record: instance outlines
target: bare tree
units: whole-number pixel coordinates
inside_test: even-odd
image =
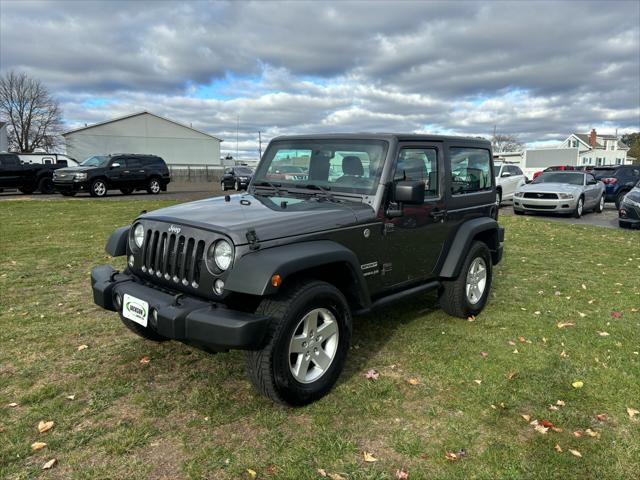
[[[0,78],[0,116],[6,119],[9,125],[8,131],[9,143],[12,149],[22,152],[29,153],[39,148],[49,150],[58,145],[62,126],[62,113],[58,102],[41,82],[28,76],[24,73],[18,73],[11,71]]]
[[[510,152],[515,151],[520,151],[524,150],[525,146],[519,139],[516,135],[506,134],[495,134],[492,138],[492,148],[494,153]]]

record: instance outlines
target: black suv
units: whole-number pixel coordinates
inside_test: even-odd
[[[352,317],[429,290],[437,292],[442,309],[461,319],[480,313],[489,298],[493,268],[502,258],[504,231],[497,223],[496,193],[490,142],[479,139],[420,135],[355,135],[283,136],[271,141],[256,171],[247,193],[223,196],[141,214],[131,225],[117,229],[107,242],[106,251],[113,256],[126,256],[127,267],[122,273],[105,264],[90,273],[95,304],[118,313],[125,325],[139,336],[155,341],[176,340],[210,351],[247,350],[248,373],[255,388],[273,400],[294,406],[309,403],[325,395],[336,381],[345,363],[352,330]],[[304,173],[282,181],[280,165],[297,165]]]
[[[37,190],[44,194],[53,193],[53,188],[52,177],[55,170],[66,166],[66,162],[58,164],[30,164],[22,162],[18,155],[14,153],[0,153],[0,192],[5,188],[17,188],[21,193],[30,194]]]
[[[591,173],[595,176],[597,180],[601,180],[605,185],[605,202],[615,202],[616,208],[619,209],[623,199],[628,192],[633,188],[640,179],[640,166],[636,165],[620,165],[622,166],[595,167]]]
[[[54,186],[63,195],[72,196],[81,191],[88,191],[92,197],[105,197],[109,189],[118,189],[126,195],[138,190],[145,190],[151,194],[157,194],[161,191],[166,191],[167,185],[170,181],[170,173],[163,159],[154,155],[128,154],[114,154],[89,157],[78,166],[66,168],[56,171],[53,177]]]
[[[248,166],[237,166],[235,167],[230,167],[225,169],[221,179],[221,187],[223,191],[225,191],[230,188],[234,188],[238,191],[247,188],[252,178],[253,172]]]

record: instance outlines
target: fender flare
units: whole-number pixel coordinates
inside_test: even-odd
[[[245,255],[238,260],[233,267],[225,284],[225,290],[252,295],[263,296],[276,293],[278,288],[271,285],[271,277],[276,274],[280,275],[282,279],[282,284],[286,284],[287,278],[294,274],[310,269],[336,263],[345,265],[349,268],[360,301],[366,305],[370,303],[367,287],[356,255],[349,249],[335,242],[327,240],[315,240],[306,242],[297,243],[255,251]]]
[[[498,224],[496,220],[488,217],[481,217],[466,221],[458,228],[441,270],[440,276],[444,278],[456,278],[459,273],[467,252],[476,236],[484,232],[494,232],[488,245],[489,249],[494,253],[501,248],[500,243],[504,237],[504,230]]]
[[[129,232],[131,225],[118,228],[113,232],[108,240],[104,250],[111,256],[114,257],[122,256],[126,255],[126,249]]]

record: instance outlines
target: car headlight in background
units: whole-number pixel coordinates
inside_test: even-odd
[[[76,173],[74,177],[75,180],[86,180],[87,178],[87,173]]]
[[[513,195],[517,198],[523,198],[524,196],[524,192],[517,192]]]
[[[233,261],[234,251],[230,243],[225,240],[218,240],[210,245],[207,251],[206,258],[206,263],[209,270],[212,274],[217,274],[230,268]]]
[[[558,194],[560,199],[573,199],[575,195],[571,194],[564,193],[560,193]]]
[[[133,234],[133,239],[135,247],[140,248],[142,247],[144,240],[145,233],[143,225],[139,223],[134,227]]]

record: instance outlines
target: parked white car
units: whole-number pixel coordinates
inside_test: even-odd
[[[517,189],[526,183],[526,178],[523,172],[518,166],[499,162],[494,163],[494,169],[496,176],[496,201],[498,208],[503,200],[512,200]]]

